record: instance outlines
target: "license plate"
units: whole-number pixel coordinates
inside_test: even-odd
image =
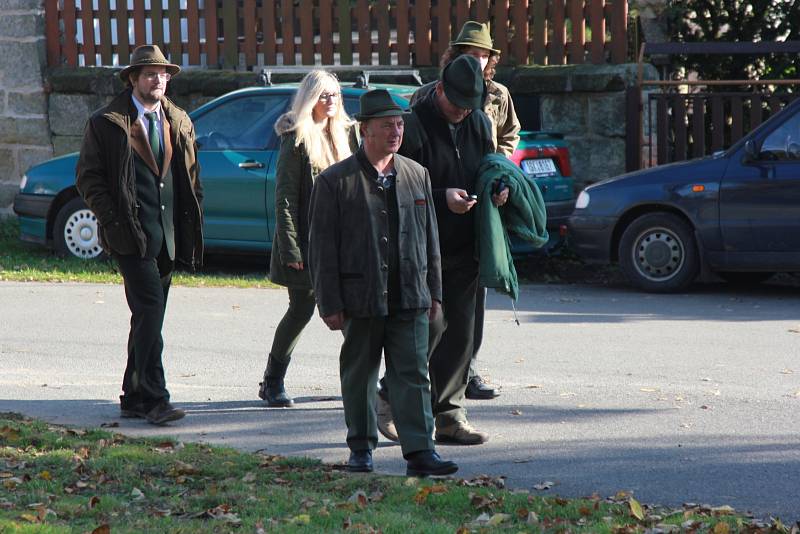
[[[526,159],[521,162],[521,168],[526,174],[530,174],[537,176],[553,174],[557,173],[553,160],[548,158],[546,159]]]

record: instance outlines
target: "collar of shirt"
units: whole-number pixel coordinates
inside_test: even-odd
[[[395,167],[386,175],[380,174],[368,159],[363,147],[362,145],[356,152],[356,156],[362,168],[369,178],[386,188],[391,187],[397,174]]]
[[[144,107],[142,103],[132,94],[131,95],[132,100],[138,112],[137,120],[141,121],[145,132],[145,137],[149,136],[149,123],[147,118],[145,117],[145,113],[150,113]],[[156,112],[156,124],[161,142],[163,143],[162,107],[161,109],[160,101],[152,112]]]

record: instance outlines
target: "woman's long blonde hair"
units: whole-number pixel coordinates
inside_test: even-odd
[[[353,123],[346,113],[341,96],[341,88],[335,76],[322,70],[313,70],[304,77],[292,102],[291,109],[276,124],[276,131],[280,125],[284,125],[278,133],[282,134],[288,131],[294,131],[296,136],[295,145],[303,144],[313,167],[322,171],[332,164],[351,156],[348,135],[348,129]],[[339,94],[336,114],[323,123],[315,123],[313,116],[313,109],[323,92]]]

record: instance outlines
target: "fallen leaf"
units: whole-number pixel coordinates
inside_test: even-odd
[[[134,487],[131,491],[130,495],[131,495],[132,498],[136,500],[140,500],[145,498],[145,496],[142,491],[137,488]]]
[[[706,410],[708,410],[711,408],[707,405],[702,405],[701,404],[700,409]]]
[[[297,525],[309,525],[311,521],[311,518],[309,514],[300,514],[295,516],[290,519],[290,523]]]
[[[631,496],[628,501],[630,509],[632,515],[640,521],[643,521],[645,516],[641,504],[635,499]]]
[[[39,474],[39,478],[49,481],[53,478],[52,477],[49,471],[45,470],[40,473]]]
[[[536,389],[544,387],[538,384],[531,384],[524,387],[527,389]]]
[[[94,529],[91,534],[110,534],[110,526],[107,524],[103,524]]]
[[[92,496],[89,500],[87,505],[88,509],[92,509],[96,507],[100,502],[100,498],[96,496]]]
[[[497,526],[511,519],[511,515],[503,513],[495,513],[489,520],[486,525],[489,526]]]
[[[511,415],[518,416],[522,415],[522,413],[520,410],[516,409],[514,409],[509,412]]]
[[[781,371],[781,374],[793,374],[793,371],[790,369],[786,368]]]
[[[348,503],[349,502],[357,504],[362,507],[366,507],[369,501],[364,491],[358,490],[348,499]]]
[[[253,472],[248,472],[247,474],[242,477],[242,482],[248,483],[253,482],[256,480],[256,474]]]
[[[659,390],[659,388],[644,387],[639,389],[641,390],[639,391],[646,392],[658,392]]]
[[[730,528],[728,524],[723,522],[720,522],[715,525],[713,529],[713,533],[716,534],[729,534],[730,530]]]

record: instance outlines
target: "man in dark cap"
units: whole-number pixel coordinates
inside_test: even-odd
[[[176,261],[193,270],[202,261],[202,187],[200,182],[193,124],[187,114],[164,96],[168,80],[180,71],[180,67],[169,62],[156,45],[143,45],[132,53],[131,64],[118,73],[127,88],[110,103],[93,114],[87,122],[77,167],[77,188],[99,223],[101,244],[117,264],[123,278],[127,301],[132,314],[128,342],[128,358],[120,397],[122,417],[138,417],[158,425],[184,418],[185,412],[171,405],[162,362],[163,339],[161,333],[172,274]]]
[[[442,296],[438,232],[428,172],[416,162],[396,154],[402,143],[404,128],[403,111],[386,90],[374,90],[361,95],[358,119],[363,143],[354,155],[328,168],[316,178],[310,204],[309,265],[319,313],[330,330],[343,330],[345,338],[340,355],[340,378],[350,454],[347,467],[352,473],[373,471],[372,452],[378,440],[375,412],[376,383],[383,351],[386,362],[386,377],[391,405],[400,408],[393,414],[409,476],[448,475],[459,469],[455,463],[442,460],[434,450],[430,387],[427,364],[429,322],[438,316]]]
[[[483,75],[479,61],[468,55],[461,55],[447,65],[433,91],[414,105],[406,124],[406,132],[399,152],[423,165],[429,170],[438,225],[442,259],[442,317],[431,323],[429,342],[429,367],[437,442],[473,445],[484,443],[490,436],[470,425],[463,406],[469,365],[473,347],[478,269],[475,246],[475,224],[472,209],[475,205],[477,171],[482,158],[495,151],[490,121],[481,109],[485,90]],[[393,438],[394,424],[387,418],[386,401],[391,405],[391,384],[387,384],[388,395],[378,401],[379,430],[389,439]],[[507,199],[508,190],[493,197],[494,205],[502,205]],[[392,406],[392,415],[398,411]]]

